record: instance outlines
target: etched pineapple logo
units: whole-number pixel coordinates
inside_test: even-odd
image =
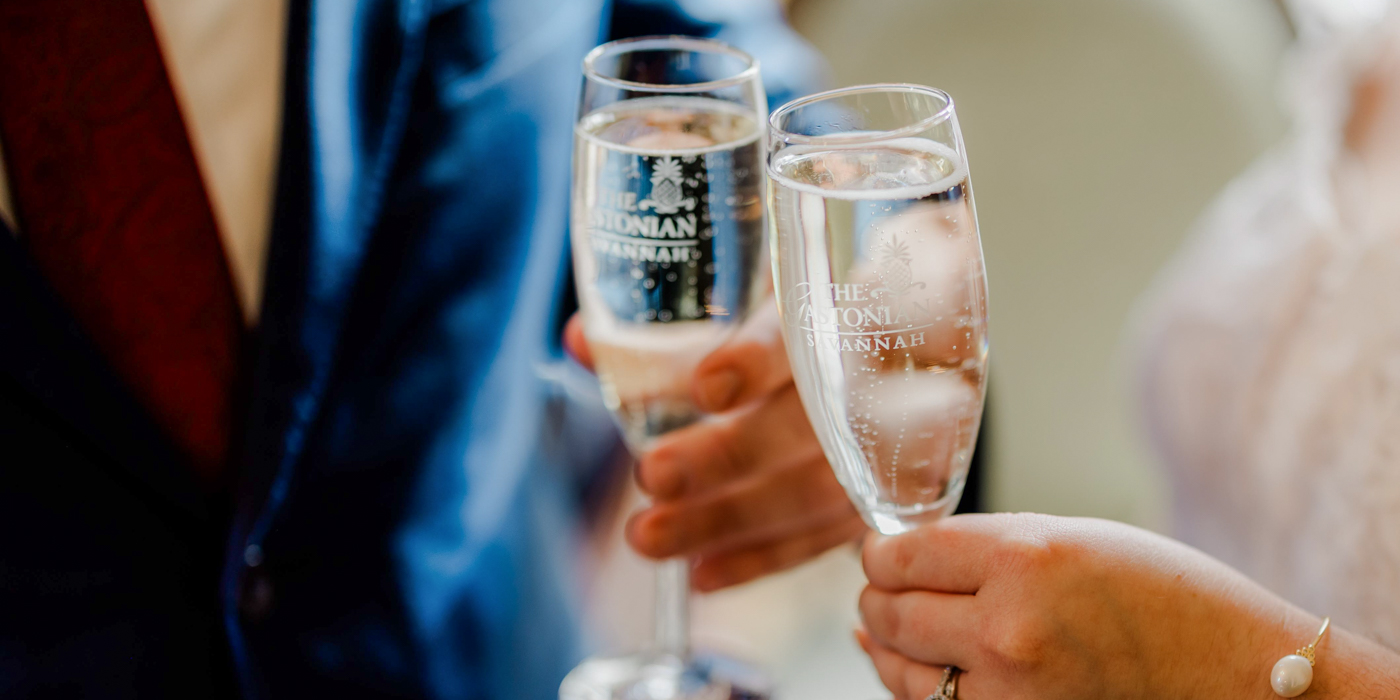
[[[686,211],[693,211],[697,200],[693,197],[684,197],[681,186],[683,180],[681,164],[672,156],[664,156],[653,163],[651,179],[652,189],[649,197],[637,203],[641,210],[654,209],[657,214],[665,215],[678,213],[683,207]]]
[[[907,244],[899,240],[897,236],[892,235],[880,248],[880,269],[877,274],[883,285],[872,292],[876,294],[886,293],[903,297],[911,288],[925,288],[924,282],[914,282],[911,265],[912,260]]]

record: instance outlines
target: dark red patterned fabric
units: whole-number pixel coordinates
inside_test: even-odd
[[[206,484],[220,484],[226,468],[233,412],[231,398],[243,328],[236,297],[212,212],[149,17],[142,0],[0,0],[0,139],[23,240],[35,262],[93,342],[177,444],[183,448]]]

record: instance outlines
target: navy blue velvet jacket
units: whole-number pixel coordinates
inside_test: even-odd
[[[610,34],[683,33],[718,36],[760,55],[776,106],[815,76],[817,61],[783,24],[776,7],[759,0],[634,0],[613,6],[596,0],[293,0],[290,10],[283,129],[265,303],[254,339],[237,495],[226,508],[203,496],[182,459],[98,356],[28,262],[21,242],[0,231],[0,646],[0,697],[179,698],[549,698],[583,650],[576,630],[571,566],[579,485],[616,445],[610,423],[572,409],[556,334],[566,267],[565,237],[572,129],[583,53]]]

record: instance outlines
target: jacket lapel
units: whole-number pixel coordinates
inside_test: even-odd
[[[74,429],[82,438],[112,459],[100,462],[116,469],[121,477],[176,505],[184,513],[202,518],[207,516],[207,505],[187,461],[172,448],[168,440],[81,332],[76,322],[33,265],[10,229],[0,220],[0,339],[0,372]]]
[[[427,14],[427,0],[299,1],[290,7],[283,127],[275,209],[246,449],[244,505],[253,506],[241,514],[233,536],[259,542],[286,495],[294,469],[304,453],[332,381],[337,346],[382,205],[385,183],[393,166],[421,61]]]
[[[383,187],[395,160],[422,56],[428,9],[427,0],[293,0],[290,6],[282,143],[263,308],[255,353],[254,382],[243,446],[244,504],[255,507],[240,512],[234,535],[260,539],[283,497],[331,382],[336,347],[382,204]],[[0,336],[10,339],[0,345],[0,371],[74,426],[133,478],[190,514],[205,516],[208,507],[190,472],[148,416],[86,340],[30,262],[12,232],[0,220]]]

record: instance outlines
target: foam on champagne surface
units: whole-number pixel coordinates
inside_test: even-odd
[[[941,144],[920,139],[897,139],[874,144],[848,145],[804,145],[788,147],[774,156],[769,174],[782,186],[805,193],[832,199],[859,200],[917,200],[952,189],[967,179],[967,168],[957,152]]]
[[[761,131],[755,127],[753,115],[738,105],[712,99],[677,97],[661,97],[633,100],[591,113],[580,120],[576,128],[576,135],[611,150],[650,156],[670,155],[685,156],[734,149],[751,143],[759,138]]]

